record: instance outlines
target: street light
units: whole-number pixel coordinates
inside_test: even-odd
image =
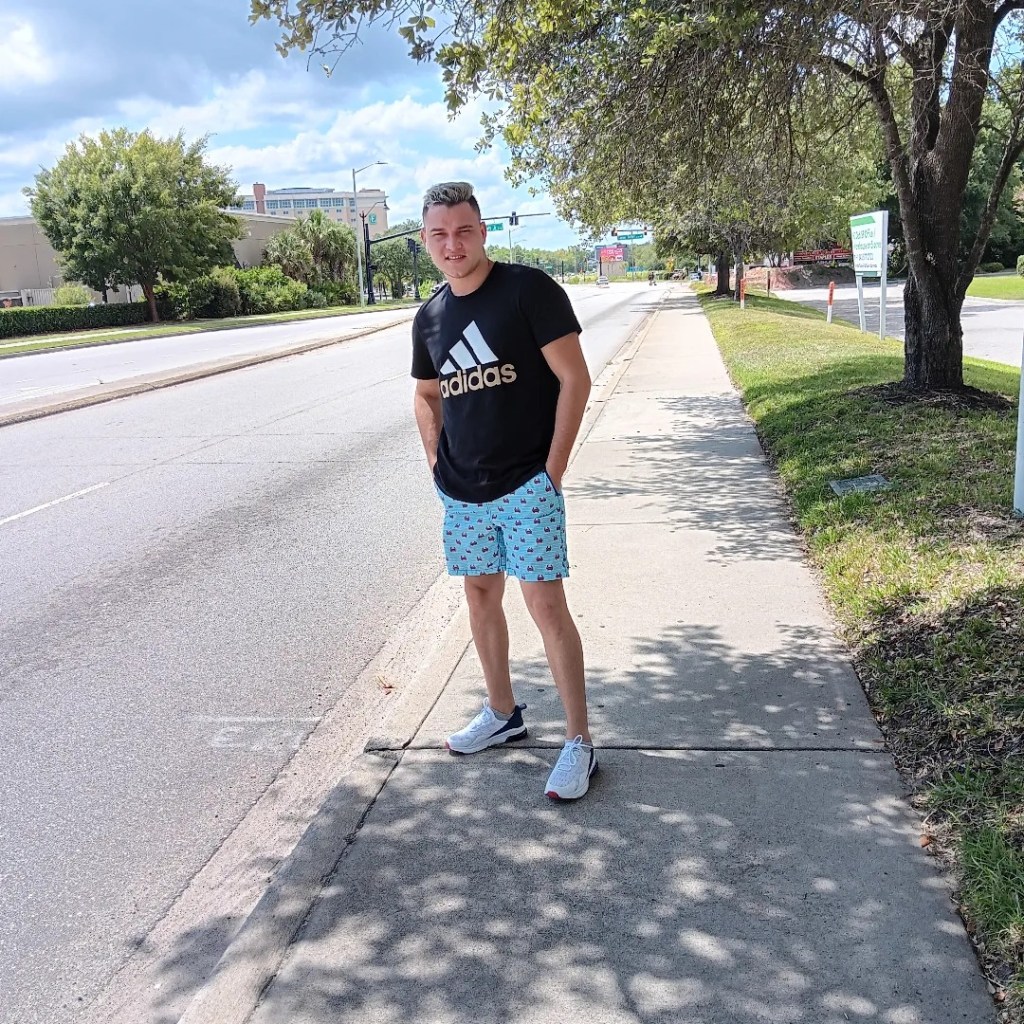
[[[365,247],[366,269],[366,299],[369,304],[376,304],[372,289],[372,277],[369,233],[367,223],[367,215],[377,206],[382,204],[385,211],[389,210],[386,199],[377,201],[364,211],[360,211],[359,215],[362,221],[362,227],[363,243]]]
[[[353,199],[358,212],[358,196],[356,188],[356,175],[372,166],[387,165],[385,161],[378,160],[359,168],[353,168],[352,173]],[[356,251],[357,249],[357,280],[360,296],[360,304],[365,306],[366,300],[362,290],[362,270],[360,248],[357,240]]]

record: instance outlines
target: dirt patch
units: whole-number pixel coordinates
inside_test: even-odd
[[[891,405],[917,404],[957,411],[977,410],[1007,412],[1014,408],[1014,403],[1002,395],[966,386],[956,389],[914,389],[901,382],[892,382],[853,389],[846,393],[852,397],[873,399]]]

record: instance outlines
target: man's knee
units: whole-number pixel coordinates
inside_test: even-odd
[[[500,605],[502,600],[505,580],[504,575],[499,573],[479,576],[466,576],[464,582],[464,586],[468,604],[471,612],[489,611]]]
[[[530,613],[536,624],[543,630],[549,628],[557,628],[565,623],[570,617],[561,580],[542,582],[524,583],[522,587],[525,602]]]

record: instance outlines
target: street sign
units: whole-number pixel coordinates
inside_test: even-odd
[[[884,210],[850,217],[852,245],[855,273],[863,277],[881,277],[887,262],[887,232],[888,212]]]
[[[617,241],[638,241],[643,240],[645,236],[643,232],[637,232],[625,233],[619,232],[617,235]]]
[[[488,233],[501,231],[505,229],[505,225],[503,221],[501,222],[488,222],[486,225]]]
[[[857,285],[861,330],[865,329],[863,286],[864,277],[880,277],[880,308],[879,337],[884,339],[886,330],[888,243],[888,210],[882,210],[850,217],[851,241]]]

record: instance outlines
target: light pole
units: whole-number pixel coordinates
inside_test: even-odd
[[[357,281],[360,297],[360,305],[366,305],[366,299],[362,290],[362,279],[363,275],[359,240],[357,239],[356,249],[357,257]],[[353,198],[358,213],[358,194],[356,188],[356,175],[372,166],[383,165],[388,165],[385,161],[378,160],[362,167],[352,169]]]
[[[366,284],[367,302],[373,305],[376,301],[372,289],[373,283],[371,265],[370,240],[367,222],[367,216],[374,208],[382,203],[385,211],[389,209],[385,199],[377,201],[364,211],[360,211],[359,215],[362,221],[362,227],[363,243],[365,248],[366,270]]]

